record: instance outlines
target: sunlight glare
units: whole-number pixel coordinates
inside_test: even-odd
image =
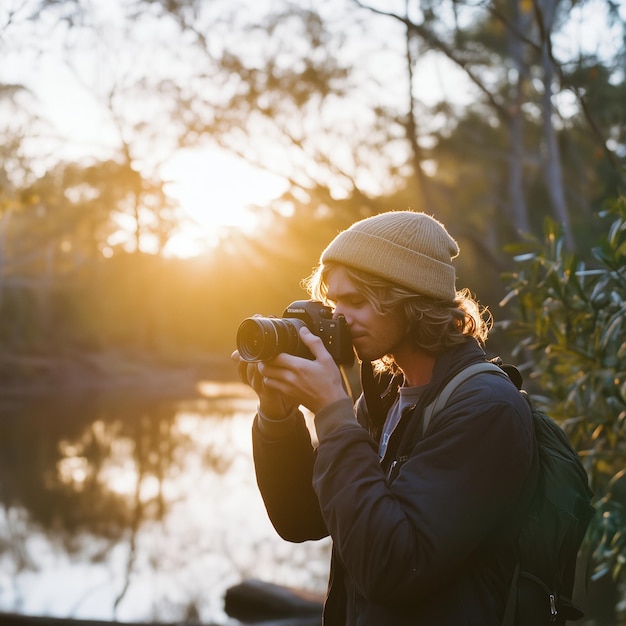
[[[284,179],[261,170],[249,164],[242,159],[226,152],[208,148],[180,150],[163,168],[162,175],[167,182],[165,191],[181,205],[184,217],[178,232],[168,243],[165,250],[168,255],[186,257],[197,255],[216,245],[235,231],[245,234],[253,234],[258,225],[258,219],[252,207],[262,205],[281,194],[287,185]]]

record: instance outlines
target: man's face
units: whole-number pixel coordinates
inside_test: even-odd
[[[337,266],[328,274],[328,286],[327,299],[334,308],[334,316],[343,315],[350,329],[353,344],[360,359],[364,361],[374,361],[386,355],[393,354],[401,345],[405,337],[406,327],[398,312],[393,312],[383,315],[379,314],[365,296],[357,290],[342,266]]]

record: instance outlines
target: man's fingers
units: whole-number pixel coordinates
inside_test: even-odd
[[[304,327],[300,329],[300,337],[303,342],[311,352],[316,360],[323,359],[329,355],[329,354],[321,339],[315,335],[307,328]]]

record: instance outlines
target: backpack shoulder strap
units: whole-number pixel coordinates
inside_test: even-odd
[[[442,389],[436,397],[430,404],[426,406],[423,412],[423,418],[422,433],[425,433],[433,417],[439,413],[447,404],[450,398],[459,386],[467,380],[481,372],[492,372],[507,375],[501,367],[492,362],[484,361],[469,366],[457,373]]]

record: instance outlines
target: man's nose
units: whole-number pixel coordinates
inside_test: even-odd
[[[333,319],[338,319],[339,317],[343,317],[345,318],[347,323],[349,324],[350,323],[344,311],[341,306],[338,305],[334,307],[333,314]]]

